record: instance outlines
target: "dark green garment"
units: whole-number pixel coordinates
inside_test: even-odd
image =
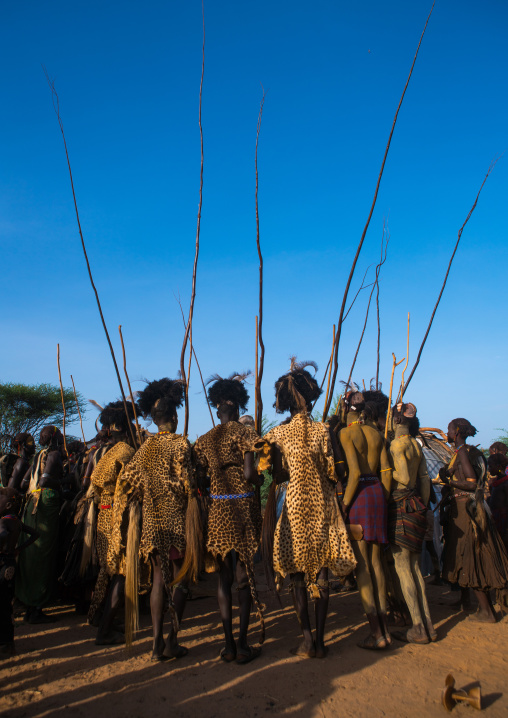
[[[59,493],[51,489],[46,488],[39,491],[34,492],[28,497],[23,516],[23,522],[38,531],[39,537],[33,544],[20,553],[16,581],[16,597],[28,607],[44,607],[55,596],[56,574],[56,565],[59,525],[59,514],[61,503]],[[23,533],[20,539],[20,544],[26,539]]]

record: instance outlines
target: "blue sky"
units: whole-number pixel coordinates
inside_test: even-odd
[[[120,354],[117,327],[122,323],[131,380],[176,376],[183,332],[176,294],[189,304],[198,201],[200,156],[198,110],[202,33],[200,2],[42,2],[5,0],[0,7],[3,110],[0,117],[0,211],[2,331],[5,342],[0,361],[1,381],[57,382],[56,346],[59,341],[64,381],[72,373],[79,391],[101,403],[117,398],[119,391],[80,246],[62,140],[41,65],[46,65],[59,93],[84,235],[110,333]],[[266,413],[272,418],[273,383],[288,367],[290,354],[316,361],[323,372],[331,349],[332,324],[337,321],[346,278],[367,217],[391,124],[431,2],[249,2],[205,2],[206,60],[203,95],[204,191],[194,330],[195,347],[205,376],[253,368],[258,276],[254,195],[254,152],[261,83],[267,91],[259,149],[259,207],[265,271],[265,374],[263,393]],[[407,311],[411,313],[410,367],[416,356],[456,238],[492,159],[508,148],[506,2],[437,1],[399,117],[374,213],[352,286],[353,295],[367,266],[377,261],[384,217],[392,237],[381,279],[381,378],[388,389],[392,352],[405,356]],[[464,235],[420,365],[406,397],[417,405],[421,424],[445,427],[450,419],[463,415],[479,428],[478,441],[487,446],[508,423],[507,406],[504,274],[508,258],[507,225],[508,157],[502,157],[489,179]],[[363,322],[368,292],[363,292],[343,327],[338,378],[347,378]],[[376,321],[372,312],[353,378],[368,381],[375,373]],[[196,372],[191,376],[191,439],[211,426]],[[94,408],[87,414],[87,439],[93,435]]]

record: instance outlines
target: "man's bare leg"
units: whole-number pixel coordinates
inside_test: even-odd
[[[238,594],[240,613],[240,630],[238,643],[238,647],[245,653],[250,653],[247,637],[252,603],[252,598],[246,568],[244,563],[238,560],[236,566],[236,577],[238,589]]]
[[[477,598],[479,604],[478,611],[470,618],[482,622],[493,623],[497,622],[497,618],[488,591],[474,590],[474,593]]]
[[[366,614],[370,629],[370,636],[362,642],[358,644],[359,647],[371,649],[383,649],[388,645],[380,623],[376,603],[369,556],[370,550],[366,541],[352,541],[353,548],[357,562],[356,571],[357,582],[363,607]]]
[[[387,605],[387,601],[386,578],[383,565],[382,556],[382,549],[380,544],[371,542],[368,544],[369,552],[369,558],[371,569],[371,574],[374,591],[374,596],[379,622],[386,641],[387,645],[391,644],[392,640],[388,626]]]
[[[423,623],[419,605],[417,588],[412,571],[412,555],[408,549],[397,546],[392,546],[392,551],[394,558],[396,569],[399,576],[401,588],[410,613],[413,625],[406,633],[406,637],[409,642],[424,644],[429,642]]]
[[[416,587],[423,620],[424,620],[424,625],[431,641],[434,642],[437,640],[437,633],[432,622],[428,601],[426,596],[425,583],[421,572],[420,563],[420,554],[412,552],[410,560],[411,562],[411,569]]]
[[[172,609],[176,615],[176,626],[174,620],[175,616],[172,615],[168,635],[163,653],[164,658],[181,658],[188,654],[188,649],[178,643],[178,633],[183,615],[189,591],[186,585],[179,584],[174,587],[172,595]],[[177,575],[183,563],[183,559],[173,560],[173,575]],[[169,584],[165,590],[171,591]]]
[[[113,621],[124,598],[125,588],[125,577],[121,575],[116,575],[112,577],[110,587],[106,599],[104,609],[98,631],[96,641],[96,645],[117,645],[125,642],[125,638],[123,634],[113,628]]]
[[[317,583],[320,593],[320,597],[316,600],[315,605],[316,635],[316,658],[324,658],[327,653],[327,649],[324,643],[325,624],[328,610],[329,597],[328,568],[322,568],[319,573],[317,579]]]
[[[165,644],[163,634],[164,610],[165,597],[164,596],[164,584],[161,567],[160,556],[157,554],[151,556],[152,567],[153,571],[152,582],[152,588],[150,596],[150,605],[153,633],[153,639],[152,660],[160,660],[164,650]]]
[[[291,652],[295,654],[310,657],[315,657],[316,653],[315,646],[310,625],[308,609],[307,587],[304,578],[304,573],[299,573],[290,574],[292,586],[292,594],[294,606],[298,621],[303,634],[304,639],[302,644]]]
[[[225,647],[221,652],[221,656],[227,663],[235,660],[237,651],[232,629],[232,597],[231,590],[234,578],[232,559],[231,553],[224,558],[218,557],[219,565],[218,600],[225,637]]]

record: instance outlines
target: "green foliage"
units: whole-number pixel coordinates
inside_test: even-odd
[[[261,436],[264,436],[266,434],[273,428],[277,425],[277,421],[275,420],[269,421],[267,416],[263,414],[262,418],[261,427]]]
[[[44,425],[53,424],[61,428],[63,423],[63,410],[61,400],[60,386],[48,384],[39,384],[31,385],[11,383],[0,383],[0,452],[4,453],[9,451],[12,438],[18,433],[23,432],[31,433],[37,442],[39,432]],[[78,419],[78,412],[72,388],[64,388],[64,398],[66,410],[66,425],[71,424]],[[77,392],[78,400],[82,417],[85,413],[87,405],[85,399]]]
[[[507,445],[508,447],[508,430],[506,429],[497,428],[496,431],[504,432],[499,436],[493,441],[498,441],[503,443]]]
[[[329,417],[334,415],[342,395],[340,394],[336,394],[332,402],[328,416]],[[322,421],[322,416],[323,416],[322,412],[315,410],[312,413],[312,419],[315,421]]]
[[[262,507],[264,508],[266,504],[268,497],[269,492],[272,481],[272,476],[269,470],[262,471],[264,478],[264,482],[260,489],[261,503]]]

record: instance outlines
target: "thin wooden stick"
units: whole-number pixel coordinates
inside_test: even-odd
[[[418,365],[428,336],[438,307],[445,288],[448,277],[454,257],[458,248],[463,231],[473,212],[476,207],[480,194],[491,172],[500,158],[498,156],[491,164],[480,187],[475,200],[463,224],[459,230],[457,240],[449,262],[442,286],[431,316],[425,335],[422,342],[414,365],[406,383],[401,398],[401,400],[413,376]]]
[[[185,387],[185,409],[184,436],[188,436],[189,410],[188,399],[190,376],[186,378],[185,369],[185,355],[188,341],[191,334],[191,329],[193,318],[196,289],[196,282],[197,268],[199,253],[200,227],[202,206],[203,184],[203,172],[204,158],[203,141],[202,118],[202,95],[205,61],[205,31],[204,0],[202,0],[203,37],[202,52],[202,66],[199,97],[199,122],[201,153],[200,179],[199,202],[197,220],[196,238],[195,255],[193,268],[191,297],[188,321],[186,325],[180,360],[180,368],[181,374]],[[192,339],[191,341],[191,350],[192,348]]]
[[[341,401],[343,396],[342,393],[340,396],[339,394],[339,399],[338,399],[334,413],[334,415],[337,415],[339,411],[341,405]]]
[[[393,364],[392,368],[390,385],[389,396],[388,408],[385,427],[385,439],[387,439],[388,430],[390,417],[391,413],[391,404],[393,387],[393,383],[395,368],[403,362],[405,358],[404,358],[397,363],[395,355],[396,354],[392,353],[393,360]]]
[[[345,313],[343,319],[343,323],[347,317],[354,305],[359,295],[362,290],[367,288],[372,285],[372,283],[364,286],[365,279],[369,269],[373,265],[369,265],[366,270],[360,286],[348,309]]]
[[[408,311],[407,339],[407,346],[406,363],[402,371],[401,379],[401,383],[398,395],[398,400],[401,400],[404,392],[404,378],[405,372],[407,368],[409,359],[409,349],[410,327],[410,314]]]
[[[343,322],[345,321],[361,291],[373,285],[371,284],[364,285],[365,279],[369,269],[373,265],[369,265],[366,270],[363,277],[362,282],[351,303],[343,318]],[[334,346],[334,342],[332,344],[332,351],[331,356],[328,360],[325,368],[322,381],[320,385],[320,389],[322,390],[331,365],[332,363]],[[318,400],[316,398],[312,408],[313,410]],[[334,340],[335,342],[335,331],[334,333]]]
[[[59,380],[60,386],[62,407],[63,409],[63,431],[64,449],[67,456],[68,456],[66,440],[66,410],[64,396],[62,381],[61,377],[60,362],[60,348],[57,342],[57,360]]]
[[[338,353],[340,341],[344,311],[350,286],[356,266],[372,216],[376,202],[380,184],[397,119],[416,61],[423,38],[435,4],[434,0],[431,10],[428,16],[416,50],[412,65],[395,114],[382,162],[370,211],[352,265],[344,293],[339,319],[337,325],[337,331],[334,355],[334,368],[331,386],[331,395],[333,393],[338,367]],[[325,420],[329,410],[330,396],[328,403],[325,407],[323,414],[323,421]]]
[[[377,350],[376,373],[375,386],[377,391],[379,388],[379,379],[380,357],[380,314],[379,291],[379,275],[376,278],[376,303],[377,325]],[[383,228],[381,246],[381,259],[383,255],[383,249],[385,236],[385,232],[387,232],[387,245],[389,240],[390,236],[386,229],[387,222],[384,219],[383,224]]]
[[[330,386],[331,372],[331,366],[333,355],[333,351],[335,340],[336,328],[334,323],[333,328],[333,332],[332,353],[329,362],[330,372],[329,370],[328,375],[327,388],[325,398],[325,404],[327,403]]]
[[[188,363],[187,378],[187,386],[189,386],[190,380],[191,363],[193,354],[193,331],[192,322],[190,328],[189,343],[189,347],[190,347]],[[188,400],[188,394],[187,396],[187,402]]]
[[[259,366],[256,358],[256,379],[255,384],[256,406],[256,412],[255,423],[258,433],[261,431],[263,408],[261,389],[264,367],[265,348],[263,340],[262,327],[263,329],[263,260],[260,243],[259,209],[258,204],[258,147],[264,103],[266,94],[262,85],[263,93],[258,116],[255,151],[255,202],[256,224],[256,240],[259,262],[259,308],[257,322],[257,332],[256,355],[258,341],[260,347]]]
[[[123,357],[123,366],[126,379],[130,395],[130,398],[133,411],[138,438],[140,447],[143,443],[141,431],[138,420],[134,398],[127,370],[126,361],[126,355],[121,325],[120,324],[118,328],[119,332]],[[135,445],[134,447],[135,449],[140,448]]]
[[[332,343],[332,352],[330,357],[327,362],[321,383],[319,387],[321,391],[322,390],[327,377],[329,373],[329,369],[331,365],[331,360],[333,356],[333,341]],[[312,406],[312,411],[313,411],[317,402],[319,398],[319,396],[314,402]],[[333,325],[333,340],[335,337],[335,325]]]
[[[192,343],[192,351],[196,364],[199,374],[207,406],[213,426],[215,428],[215,424],[213,416],[210,405],[207,399],[206,387],[204,381],[200,366],[196,353],[194,345]],[[182,316],[183,325],[186,326],[185,322],[185,318],[182,305],[179,297],[177,301],[178,301]]]
[[[372,287],[367,306],[365,318],[363,327],[359,341],[347,381],[345,392],[347,392],[350,386],[352,376],[359,352],[365,333],[368,320],[372,296],[377,284],[378,284],[381,268],[386,261],[387,255],[387,249],[390,236],[387,235],[386,243],[384,246],[384,257],[382,247],[382,255],[380,261],[376,267],[375,281]]]
[[[43,65],[43,70],[52,93],[53,106],[56,114],[63,140],[69,173],[77,223],[83,251],[87,266],[90,281],[94,292],[102,323],[105,333],[114,365],[128,423],[132,440],[134,445],[136,444],[134,434],[128,413],[126,399],[115,355],[103,314],[97,290],[93,278],[81,227],[70,162],[63,125],[59,109],[59,98],[53,82],[50,79],[46,69]]]
[[[254,412],[255,424],[255,428],[259,435],[261,428],[259,424],[258,409],[258,389],[257,391],[258,383],[258,361],[259,339],[259,332],[258,317],[256,314],[255,321],[255,340],[256,338],[255,347],[255,408]]]
[[[81,429],[82,434],[84,443],[86,444],[86,441],[83,427],[82,418],[81,414],[78,400],[73,377],[74,376],[70,375],[73,388],[74,396],[78,413]]]

